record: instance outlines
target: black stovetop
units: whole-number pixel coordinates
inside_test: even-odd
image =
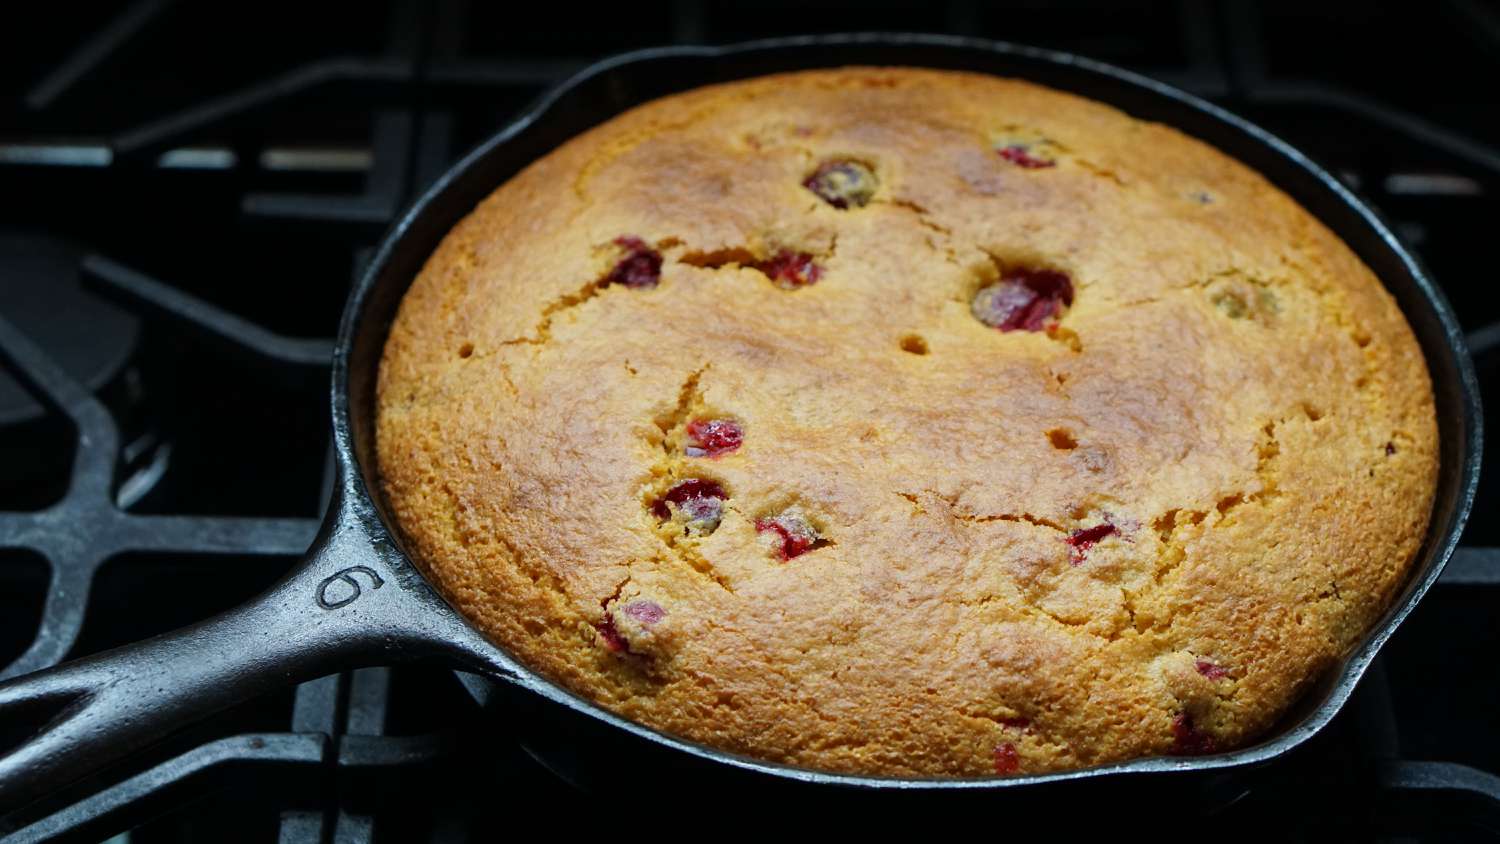
[[[349,282],[399,208],[465,150],[498,129],[547,86],[598,57],[642,46],[726,42],[800,32],[903,30],[982,36],[1068,50],[1134,68],[1230,107],[1305,149],[1381,208],[1429,264],[1467,329],[1488,399],[1500,389],[1500,297],[1491,296],[1493,230],[1500,218],[1500,9],[1481,0],[1438,0],[1424,7],[1276,2],[762,2],[751,8],[682,2],[516,12],[508,3],[218,4],[140,0],[125,6],[9,9],[0,37],[0,552],[0,677],[9,676],[165,631],[238,603],[279,578],[311,540],[330,486],[326,375],[331,339]],[[35,834],[132,841],[459,841],[494,836],[497,807],[569,797],[568,782],[533,760],[510,732],[504,711],[485,711],[451,671],[373,668],[312,682],[227,712],[38,811]],[[1500,484],[1484,484],[1464,546],[1434,591],[1391,642],[1343,715],[1320,737],[1261,775],[1187,811],[1202,832],[1267,830],[1292,839],[1461,840],[1500,833],[1500,679],[1491,662],[1500,641],[1500,522],[1485,519]]]

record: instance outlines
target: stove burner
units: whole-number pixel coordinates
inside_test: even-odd
[[[127,460],[130,480],[127,497],[133,502],[149,487],[150,474],[139,471],[141,466],[150,466],[159,451],[136,439],[143,389],[138,372],[131,366],[140,326],[136,317],[89,293],[82,285],[82,249],[70,241],[33,231],[0,229],[0,314],[47,354],[66,373],[98,396],[132,439],[132,456]],[[0,496],[0,510],[37,510],[55,503],[65,492],[77,433],[61,422],[56,407],[39,400],[4,367],[0,367]]]
[[[66,372],[96,392],[119,374],[135,348],[139,327],[137,318],[83,290],[80,269],[84,250],[69,241],[46,234],[0,230],[0,313],[23,331]],[[44,416],[45,408],[6,372],[0,368],[0,427],[36,420]]]

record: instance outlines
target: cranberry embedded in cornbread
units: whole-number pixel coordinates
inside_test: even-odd
[[[756,265],[772,282],[783,289],[792,290],[813,284],[820,278],[822,270],[809,253],[780,250],[771,259],[761,262]]]
[[[1070,558],[1073,565],[1078,565],[1085,561],[1088,550],[1098,542],[1119,531],[1115,525],[1106,522],[1090,527],[1072,531],[1065,540],[1070,547]]]
[[[612,616],[606,613],[604,620],[593,625],[600,636],[605,648],[612,653],[628,653],[628,645],[626,641],[619,633],[616,627]]]
[[[1016,143],[1002,147],[998,151],[999,155],[1007,161],[1025,169],[1037,169],[1055,167],[1056,161],[1034,154],[1028,145]]]
[[[825,162],[803,181],[803,186],[837,209],[865,206],[872,199],[878,186],[878,181],[872,169],[861,162],[842,159]]]
[[[1217,680],[1226,678],[1230,675],[1227,670],[1209,661],[1200,659],[1195,661],[1195,667],[1199,674],[1211,680]]]
[[[660,521],[680,521],[689,535],[705,535],[713,532],[718,526],[722,518],[724,500],[728,497],[722,486],[715,481],[696,478],[692,478],[678,482],[653,504],[652,511]]]
[[[797,557],[819,546],[822,541],[821,536],[801,512],[799,508],[791,507],[773,517],[756,520],[755,527],[758,532],[773,532],[776,536],[776,551],[781,560],[787,560]]]
[[[602,281],[600,285],[606,287],[612,284],[619,284],[632,289],[654,288],[659,282],[663,260],[660,253],[652,249],[638,237],[630,236],[622,236],[615,239],[614,244],[622,249],[624,254]]]
[[[622,609],[625,614],[647,626],[660,622],[666,615],[666,611],[657,603],[647,600],[637,600],[626,604]]]
[[[1171,724],[1174,737],[1173,754],[1178,755],[1203,755],[1215,752],[1217,748],[1216,742],[1212,736],[1199,730],[1194,724],[1192,717],[1186,713],[1178,713]]]
[[[735,451],[743,444],[744,434],[742,426],[732,419],[694,419],[686,425],[687,444],[684,451],[687,456],[698,458],[714,458]]]
[[[1019,755],[1013,743],[1006,742],[996,746],[994,753],[994,769],[997,774],[1006,775],[1017,773],[1020,767]]]
[[[1056,270],[1023,268],[1014,268],[1006,272],[999,280],[980,289],[971,301],[971,312],[981,323],[1003,331],[1021,330],[1039,331],[1048,327],[1073,302],[1073,286],[1069,275]]]

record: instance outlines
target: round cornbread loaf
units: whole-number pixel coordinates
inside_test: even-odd
[[[832,772],[969,777],[1054,771],[1153,755],[1206,753],[1251,742],[1365,633],[1401,585],[1425,533],[1438,467],[1433,395],[1420,349],[1391,296],[1339,239],[1261,176],[1199,141],[1089,100],[1013,79],[905,68],[851,68],[767,77],[691,91],[639,107],[577,137],[501,186],[449,234],[411,286],[389,335],[379,375],[377,442],[383,489],[410,554],[448,601],[497,644],[565,687],[639,723],[728,751]]]

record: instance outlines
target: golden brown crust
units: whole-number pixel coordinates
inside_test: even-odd
[[[502,186],[450,234],[412,285],[390,334],[379,378],[378,452],[386,493],[415,560],[456,607],[497,642],[563,685],[639,722],[718,747],[807,767],[874,774],[981,776],[1011,767],[1033,773],[1247,741],[1268,727],[1314,675],[1355,644],[1400,585],[1425,531],[1438,466],[1434,406],[1422,354],[1390,295],[1339,240],[1260,176],[1196,140],[1087,100],[1015,80],[916,69],[854,68],[771,77],[698,90],[643,106],[573,140]],[[1056,332],[995,331],[970,315],[974,291],[1016,263],[1069,273],[1077,294]],[[713,478],[730,493],[722,525],[701,539],[659,522],[649,506],[675,478]],[[881,181],[869,206],[839,211],[801,186],[821,161],[865,161]],[[798,503],[831,544],[783,562],[753,522]],[[656,246],[666,259],[656,288],[599,287],[627,234]],[[714,460],[684,454],[684,423],[717,414],[743,423],[744,447]],[[824,270],[816,285],[788,292],[746,264],[784,248],[811,253]],[[1019,168],[995,152],[1011,139],[1041,141],[1056,167]],[[1074,564],[1068,534],[1107,521],[1119,527]],[[638,599],[659,603],[665,618],[647,625],[619,611]],[[596,627],[609,621],[629,651],[616,654]]]

